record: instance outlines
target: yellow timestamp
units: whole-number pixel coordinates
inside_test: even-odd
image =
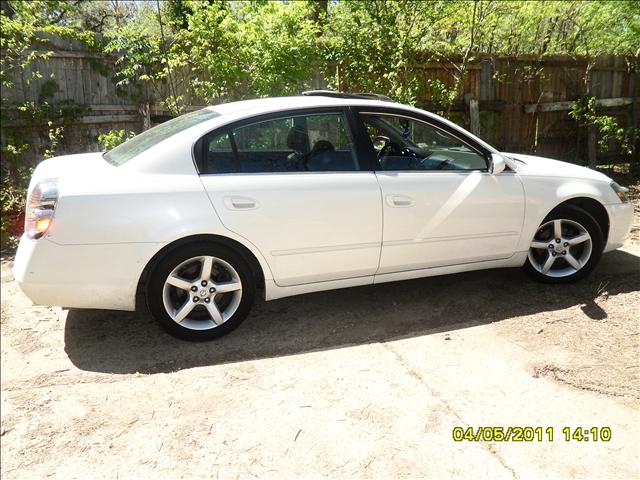
[[[452,431],[452,436],[454,441],[459,442],[467,441],[472,442],[541,442],[545,441],[552,442],[556,440],[554,427],[512,426],[507,427],[497,426],[482,426],[478,427],[454,427]],[[570,427],[566,426],[561,429],[560,439],[566,442],[599,442],[609,442],[612,437],[611,428],[606,426],[600,427]]]

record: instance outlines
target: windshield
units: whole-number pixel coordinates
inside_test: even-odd
[[[219,116],[221,114],[211,110],[204,109],[198,111],[192,112],[173,119],[152,128],[138,135],[107,152],[103,156],[104,159],[113,165],[120,166],[158,143],[176,134],[193,126]]]

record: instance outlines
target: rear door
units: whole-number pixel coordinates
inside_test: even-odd
[[[379,274],[508,258],[515,252],[524,217],[524,193],[520,179],[511,171],[505,171],[498,175],[488,173],[486,154],[465,139],[421,118],[413,118],[402,112],[374,112],[359,113],[370,140],[377,165],[376,174],[382,190],[384,227]]]
[[[374,275],[377,270],[382,238],[382,209],[379,186],[373,171],[361,167],[347,119],[348,112],[340,108],[327,111],[297,111],[266,116],[220,128],[203,137],[196,145],[202,181],[223,224],[255,245],[267,260],[277,285],[286,286]]]

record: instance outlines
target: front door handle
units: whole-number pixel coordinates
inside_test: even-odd
[[[410,207],[415,205],[415,201],[409,197],[398,195],[387,195],[386,199],[388,204],[392,207]]]
[[[251,210],[257,208],[258,205],[256,200],[246,197],[225,197],[224,202],[226,207],[233,210]]]

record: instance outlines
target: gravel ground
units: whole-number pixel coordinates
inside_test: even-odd
[[[262,303],[239,329],[219,341],[201,344],[184,343],[163,333],[147,315],[122,312],[74,310],[32,306],[12,279],[10,258],[2,261],[1,434],[2,478],[280,478],[300,477],[361,478],[421,477],[508,478],[566,477],[577,478],[640,478],[640,220],[636,214],[633,232],[624,249],[605,255],[598,269],[581,284],[557,287],[534,284],[519,270],[494,270],[312,294]],[[554,440],[538,442],[454,442],[451,429],[459,426],[554,427]],[[566,442],[561,429],[565,427],[611,427],[610,442]]]

